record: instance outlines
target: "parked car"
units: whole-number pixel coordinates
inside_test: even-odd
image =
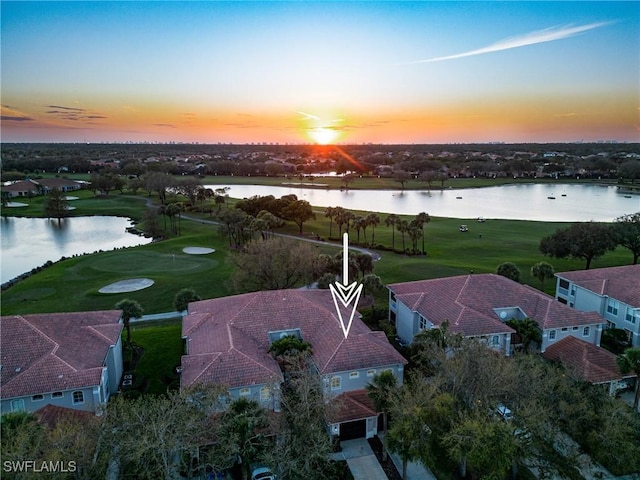
[[[276,480],[276,476],[271,472],[269,468],[265,467],[257,467],[252,470],[251,480]]]
[[[499,404],[495,410],[498,415],[503,419],[506,421],[509,421],[513,419],[513,415],[511,410],[503,404]]]
[[[461,232],[468,232],[468,230],[469,230],[467,225],[460,225],[459,230]]]

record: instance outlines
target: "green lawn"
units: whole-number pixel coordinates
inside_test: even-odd
[[[226,238],[218,233],[218,226],[182,219],[180,236],[142,246],[72,258],[57,263],[3,291],[1,310],[3,315],[105,309],[112,309],[118,301],[127,298],[139,301],[146,313],[172,311],[174,295],[183,288],[193,288],[203,299],[235,294],[229,280],[233,270]],[[568,224],[506,220],[489,220],[485,222],[434,217],[425,227],[425,244],[427,256],[408,256],[381,249],[382,259],[375,265],[375,271],[386,284],[428,278],[474,273],[493,272],[500,263],[507,261],[515,263],[521,271],[521,281],[539,289],[539,282],[530,276],[530,268],[535,262],[548,261],[559,271],[584,269],[584,260],[548,259],[539,252],[538,247],[541,238]],[[107,214],[128,212],[133,218],[142,218],[147,194],[132,199],[118,194],[99,199],[87,192],[81,192],[83,199],[74,202],[79,212]],[[100,294],[97,290],[106,285],[125,278],[149,277],[156,283],[147,289],[123,294]],[[626,249],[619,248],[592,262],[592,268],[630,264],[632,257]],[[316,219],[304,224],[304,235],[313,234],[329,239],[329,220],[324,215],[324,209],[316,208]],[[375,230],[375,244],[390,247],[392,242],[392,229],[384,224],[385,214],[380,214],[381,223]],[[181,250],[187,246],[215,247],[215,253],[207,255],[187,255]],[[332,232],[337,248],[318,248],[319,252],[339,252],[338,229],[334,223]],[[289,222],[280,232],[297,234],[297,227]],[[402,249],[401,235],[395,231],[395,250]],[[463,234],[457,228],[462,223],[469,225],[469,231]],[[553,281],[548,281],[545,290],[551,294],[555,286]],[[351,230],[350,240],[353,244],[358,236]],[[367,229],[367,241],[371,242],[372,228]],[[188,213],[209,220],[209,215]],[[37,210],[35,198],[30,209]],[[407,248],[410,240],[405,239]]]
[[[143,353],[134,370],[134,380],[136,384],[145,386],[145,393],[158,394],[166,393],[169,386],[176,387],[179,378],[175,371],[175,367],[180,365],[183,348],[183,344],[181,336],[181,318],[156,322],[132,323],[131,328],[132,342],[144,349]],[[123,344],[126,337],[126,331],[123,331]]]

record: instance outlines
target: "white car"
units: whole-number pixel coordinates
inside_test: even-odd
[[[266,467],[259,467],[252,470],[251,480],[276,480],[276,476]]]

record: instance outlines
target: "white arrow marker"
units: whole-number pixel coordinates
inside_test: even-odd
[[[355,282],[348,285],[348,233],[344,233],[343,238],[343,268],[342,283],[336,282],[330,285],[330,289],[336,310],[345,338],[347,338],[351,327],[352,322],[363,287],[363,285]],[[354,300],[349,319],[346,327],[338,301],[347,309]]]

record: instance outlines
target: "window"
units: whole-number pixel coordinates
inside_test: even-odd
[[[428,322],[424,317],[420,316],[420,324],[419,328],[422,330],[428,329],[429,327]]]
[[[63,396],[63,392],[55,392],[51,393],[51,398],[62,398]]]
[[[376,375],[376,371],[375,369],[371,369],[367,371],[367,375],[368,377],[372,377]]]
[[[564,332],[568,331],[568,327],[563,327],[562,326],[561,331]]]
[[[583,328],[583,334],[581,334],[585,337],[588,337],[590,334],[590,328],[591,327],[587,326]]]
[[[492,335],[492,344],[493,346],[497,346],[500,345],[500,337],[498,335],[494,335],[493,337]]]
[[[571,329],[574,331],[577,331],[579,327],[575,326]]]
[[[73,404],[80,404],[84,403],[84,393],[81,391],[74,391],[73,394]]]
[[[241,388],[239,392],[239,395],[242,396],[249,396],[251,392],[250,388]]]
[[[612,328],[616,328],[616,324],[614,322],[608,321],[607,320],[606,327],[607,328],[611,329]]]
[[[355,371],[356,372],[350,372],[349,374],[349,378],[351,379],[355,379],[359,378],[359,372]]]
[[[631,323],[635,324],[636,322],[636,320],[634,314],[633,308],[629,307],[626,308],[625,320]]]
[[[332,376],[330,384],[331,386],[331,390],[340,390],[341,388],[341,377],[337,376],[333,377]]]
[[[561,279],[560,278],[559,283],[560,288],[567,289],[569,288],[570,282],[565,279]]]
[[[395,326],[396,322],[396,313],[392,311],[390,311],[390,321],[391,325]]]
[[[549,340],[555,340],[556,338],[556,330],[550,330],[548,336]]]
[[[617,315],[618,313],[619,306],[619,302],[615,300],[611,299],[609,299],[607,306],[607,313],[609,313],[613,315]]]
[[[266,386],[262,386],[260,390],[260,398],[262,401],[266,401],[270,399],[271,397],[270,388]]]
[[[565,305],[567,304],[567,300],[563,298],[559,297],[557,300],[561,303],[565,304]]]
[[[25,410],[24,401],[23,399],[16,399],[11,401],[11,411],[16,412],[20,412]]]
[[[574,285],[572,285],[570,290],[570,294],[571,296],[575,296],[576,292],[576,286]]]
[[[41,394],[37,394],[32,396],[32,401],[40,401],[44,400],[44,395]]]
[[[392,302],[395,302],[396,300],[396,296],[394,292],[391,292],[390,294],[390,298]]]

